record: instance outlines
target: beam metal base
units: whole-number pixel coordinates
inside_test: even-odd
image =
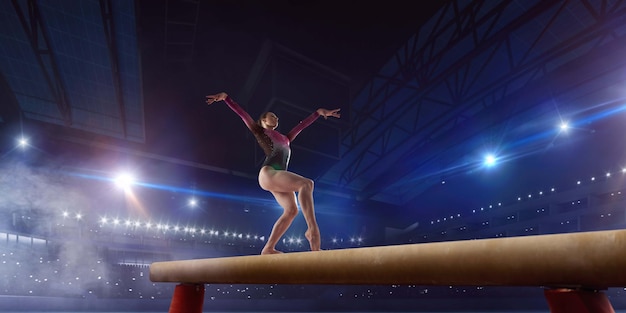
[[[548,303],[551,313],[615,313],[615,312],[609,300],[604,292],[596,290],[579,290],[573,289],[562,288],[558,289],[548,289],[544,291],[544,294]]]
[[[169,313],[202,313],[205,291],[205,284],[186,284],[182,283],[175,287],[174,294],[169,309]]]

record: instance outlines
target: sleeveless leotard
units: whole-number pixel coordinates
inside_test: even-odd
[[[319,116],[316,111],[296,125],[286,136],[275,130],[264,128],[254,121],[248,113],[241,108],[232,98],[228,97],[225,100],[226,104],[241,118],[253,134],[265,154],[265,159],[262,166],[271,166],[277,170],[287,170],[291,153],[290,144],[301,131],[313,123]]]

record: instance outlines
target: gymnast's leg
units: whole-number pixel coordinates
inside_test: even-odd
[[[282,192],[270,191],[274,196],[276,200],[284,210],[282,214],[275,223],[267,242],[261,253],[262,254],[271,254],[282,253],[274,248],[289,227],[297,214],[298,210],[296,202],[296,198],[294,192]]]
[[[320,250],[321,242],[319,227],[317,223],[314,210],[313,191],[314,184],[312,180],[290,172],[282,170],[276,170],[269,166],[264,166],[259,173],[259,183],[262,188],[273,193],[279,203],[286,211],[291,209],[293,205],[296,205],[293,192],[298,192],[298,200],[307,224],[308,229],[305,233],[305,236],[309,242],[312,251],[316,251]],[[275,245],[279,239],[284,233],[288,227],[284,229],[282,234],[276,238],[276,242],[270,242],[269,239],[266,248],[273,248],[272,244]],[[289,199],[288,201],[285,193],[289,193]],[[277,228],[276,232],[281,230]]]

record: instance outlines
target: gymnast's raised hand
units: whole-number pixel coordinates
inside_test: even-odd
[[[330,117],[340,118],[340,112],[339,114],[340,109],[335,109],[331,110],[320,108],[318,110],[317,108],[317,113],[321,116],[323,116],[326,120],[329,116]]]
[[[221,101],[225,100],[228,96],[225,92],[222,92],[214,95],[210,95],[206,96],[206,103],[210,105],[211,104],[215,102]]]

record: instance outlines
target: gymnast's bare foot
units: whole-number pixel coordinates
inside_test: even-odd
[[[305,232],[305,236],[309,242],[310,244],[311,251],[319,251],[321,250],[320,245],[321,247],[320,232],[318,228],[312,228],[314,229],[309,229]]]
[[[265,247],[261,252],[262,255],[269,254],[281,254],[284,253],[280,251],[275,249],[276,248],[269,248]]]

